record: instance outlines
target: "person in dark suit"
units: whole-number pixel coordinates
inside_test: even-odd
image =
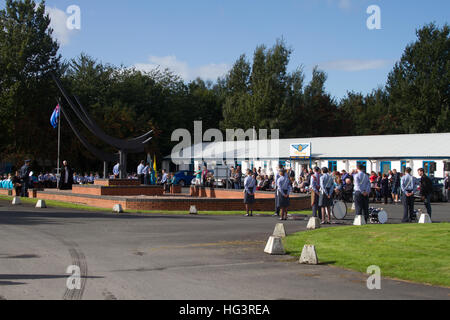
[[[31,171],[30,164],[31,160],[25,160],[25,164],[21,167],[20,172],[20,176],[22,187],[21,197],[28,197],[28,191],[30,183],[30,175]]]
[[[431,180],[425,173],[424,169],[421,167],[418,171],[419,176],[421,177],[420,182],[420,194],[429,215],[431,218],[432,214],[431,199],[433,192],[433,184]]]
[[[73,171],[69,166],[67,161],[64,161],[63,163],[63,167],[61,172],[60,183],[59,188],[60,186],[60,190],[72,190],[72,186],[74,182],[73,177]]]
[[[22,184],[20,177],[20,175],[19,171],[16,171],[14,176],[12,177],[11,181],[13,185],[13,187],[15,191],[15,196],[21,196]]]

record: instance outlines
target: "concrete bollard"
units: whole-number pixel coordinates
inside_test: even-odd
[[[302,252],[299,262],[301,264],[305,264],[316,265],[319,263],[315,247],[314,245],[305,245]]]
[[[119,213],[117,214],[123,213],[124,213],[124,212],[123,208],[121,204],[116,204],[113,208],[113,213]]]
[[[285,238],[286,236],[285,227],[284,229],[284,224],[278,223],[280,224],[277,224],[274,230],[273,236],[276,237]]]
[[[13,198],[12,205],[21,205],[22,203],[21,198],[16,196],[16,197]]]
[[[191,206],[190,209],[190,214],[192,215],[196,215],[198,214],[198,210],[197,210],[196,206]]]
[[[37,205],[36,203],[36,208],[41,208],[39,209],[47,208],[46,203],[44,200],[38,200]]]
[[[432,222],[431,218],[428,213],[422,213],[420,217],[419,224],[431,224]]]
[[[307,230],[315,230],[320,228],[321,227],[320,223],[320,219],[316,217],[311,217],[307,226]]]
[[[277,237],[271,236],[268,241],[266,246],[264,252],[271,255],[285,255],[285,252],[281,237]]]
[[[364,216],[360,215],[358,215],[355,217],[354,224],[352,225],[357,226],[361,226],[366,225],[366,221]]]

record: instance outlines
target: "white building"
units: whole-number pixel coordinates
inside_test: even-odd
[[[416,176],[418,168],[424,168],[428,175],[440,178],[444,177],[446,172],[450,172],[450,133],[442,133],[438,134],[396,135],[345,137],[317,138],[307,138],[276,140],[205,143],[186,148],[179,154],[183,164],[178,164],[176,170],[192,170],[205,162],[210,170],[218,166],[226,165],[230,167],[240,165],[243,170],[262,167],[267,173],[270,168],[275,171],[279,163],[292,167],[298,176],[302,169],[318,166],[340,171],[344,170],[348,172],[356,169],[358,163],[364,164],[368,173],[372,171],[386,173],[390,170],[404,171],[406,167],[411,167]],[[167,170],[171,169],[169,156],[164,161],[163,168]]]

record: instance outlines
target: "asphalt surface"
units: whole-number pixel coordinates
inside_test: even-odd
[[[0,299],[15,300],[29,299],[72,300],[88,299],[101,300],[157,299],[170,300],[217,300],[336,299],[389,299],[450,299],[450,289],[386,279],[382,280],[382,290],[368,290],[366,284],[368,275],[341,269],[326,263],[318,266],[299,265],[291,256],[270,256],[263,253],[266,241],[279,221],[272,217],[261,217],[247,218],[236,216],[185,216],[127,215],[119,216],[103,213],[80,212],[62,209],[36,209],[30,206],[15,207],[4,201],[0,203]],[[79,265],[82,277],[81,290],[69,290],[66,285],[69,275],[65,272],[70,265]],[[436,222],[450,221],[450,204],[435,204],[433,217]],[[305,230],[307,221],[302,220],[285,221],[286,232],[291,233]],[[398,205],[383,206],[391,215],[390,223],[400,223],[403,208]],[[350,215],[344,224],[351,224],[353,219]]]

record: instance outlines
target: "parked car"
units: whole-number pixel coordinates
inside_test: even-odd
[[[191,185],[192,180],[195,178],[194,173],[190,171],[180,171],[174,174],[175,180],[175,184],[182,186],[182,187]]]
[[[445,199],[444,180],[443,178],[436,178],[432,177],[434,178],[429,178],[432,180],[433,188],[433,193],[431,199],[432,202],[441,202]],[[422,199],[420,195],[420,186],[419,184],[415,193],[415,200],[417,200],[421,201]]]

